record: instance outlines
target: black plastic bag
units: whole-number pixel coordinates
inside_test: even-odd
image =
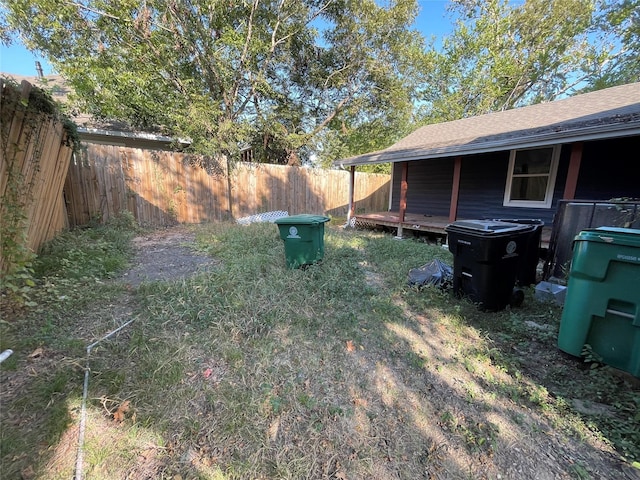
[[[409,285],[419,287],[433,285],[442,288],[446,288],[451,285],[453,278],[453,268],[445,263],[437,259],[434,259],[429,263],[421,267],[416,268],[409,270]]]

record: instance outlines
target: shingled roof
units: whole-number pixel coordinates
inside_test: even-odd
[[[335,161],[336,166],[346,166],[417,160],[475,154],[517,148],[527,148],[571,142],[610,138],[640,134],[640,83],[633,83],[578,95],[560,100],[441,123],[428,125],[420,128],[387,149]]]

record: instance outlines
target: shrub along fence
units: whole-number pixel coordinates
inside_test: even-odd
[[[2,92],[0,103],[0,227],[2,231],[0,243],[0,271],[9,275],[27,264],[32,251],[36,251],[41,245],[67,226],[62,191],[67,170],[73,149],[71,144],[72,132],[58,113],[55,104],[43,91],[24,81],[19,85],[5,79],[0,79]]]
[[[290,214],[307,213],[346,216],[348,205],[349,173],[344,171],[241,162],[226,163],[225,159],[157,150],[148,150],[87,143],[83,149],[75,154],[70,166],[64,189],[69,226],[85,225],[92,221],[103,221],[123,210],[130,210],[140,225],[157,226],[179,223],[196,223],[236,218],[273,210],[287,210]],[[356,173],[355,190],[356,212],[387,210],[390,184],[390,175]]]

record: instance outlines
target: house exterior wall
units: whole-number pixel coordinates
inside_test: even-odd
[[[640,198],[640,136],[595,142],[586,142],[583,154],[575,197],[576,199],[591,200],[604,200],[621,197]]]
[[[458,210],[458,218],[525,218],[540,219],[547,225],[551,225],[558,205],[563,196],[571,152],[571,144],[562,145],[551,208],[534,208],[504,207],[503,202],[510,151],[503,151],[462,157]],[[636,172],[640,171],[640,136],[602,141],[585,142],[575,199],[599,200],[621,197],[640,197],[640,178]],[[408,171],[407,213],[435,216],[448,216],[451,196],[454,157],[409,162]],[[400,186],[402,163],[394,163],[391,210],[399,211]]]
[[[449,215],[449,211],[454,164],[452,159],[448,158],[409,162],[408,171],[407,212],[435,216]],[[402,164],[394,164],[392,203],[391,210],[399,211],[400,182],[402,175]]]
[[[458,207],[458,218],[494,218],[519,216],[517,217],[532,218],[525,214],[520,215],[520,209],[516,209],[517,214],[505,213],[515,209],[502,207],[509,159],[509,151],[504,151],[462,158]]]
[[[557,201],[562,197],[568,169],[571,146],[566,144],[561,150],[551,208],[532,208],[510,207],[503,206],[509,160],[509,151],[505,151],[463,158],[461,169],[461,177],[458,207],[458,218],[514,218],[539,219],[548,225],[552,223],[554,213],[557,207]]]

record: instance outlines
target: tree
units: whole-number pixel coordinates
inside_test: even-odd
[[[433,69],[429,73],[426,93],[424,98],[427,122],[450,120],[552,100],[563,95],[575,93],[599,75],[600,66],[613,56],[612,51],[605,45],[593,40],[601,32],[595,19],[598,8],[593,0],[528,0],[523,3],[512,4],[506,0],[457,0],[452,2],[451,11],[458,14],[458,21],[452,35],[444,41],[442,52],[431,51]]]
[[[293,164],[313,149],[315,140],[329,129],[350,155],[371,148],[371,138],[360,133],[365,130],[374,133],[377,142],[389,144],[411,119],[417,74],[424,48],[421,36],[410,30],[417,8],[415,0],[393,0],[387,8],[378,6],[374,0],[284,0],[274,1],[170,0],[8,0],[2,13],[9,32],[19,35],[27,47],[44,54],[75,90],[79,108],[98,117],[123,120],[138,128],[153,129],[193,139],[192,149],[202,153],[223,152],[232,154],[249,142],[260,160]],[[1,38],[8,39],[6,30]]]
[[[612,86],[636,82],[640,81],[640,0],[618,0],[610,1],[603,0],[600,14],[596,17],[597,37],[605,53],[599,57],[591,68],[595,72],[590,80],[586,90],[596,90]]]

